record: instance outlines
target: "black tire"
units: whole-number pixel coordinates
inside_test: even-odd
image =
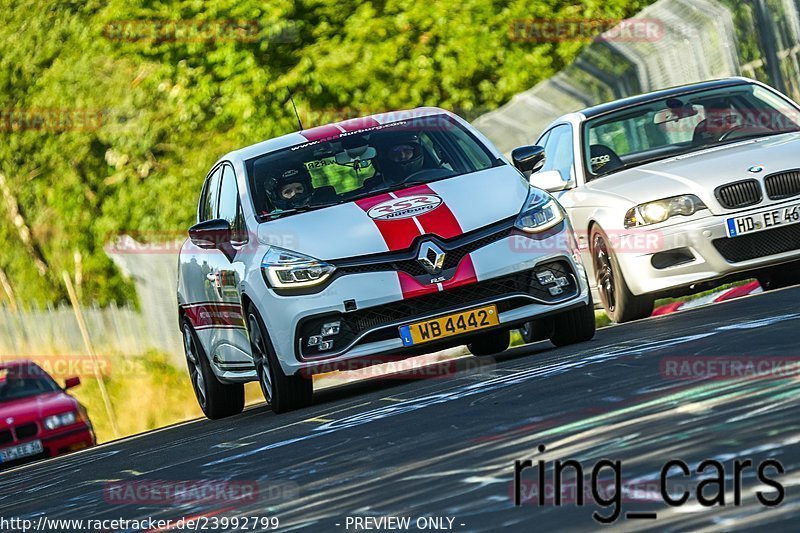
[[[769,291],[787,287],[798,284],[800,284],[800,263],[792,263],[788,265],[783,265],[766,270],[757,275],[757,280],[764,291]]]
[[[262,392],[267,402],[271,405],[273,412],[279,414],[311,405],[313,398],[313,380],[300,375],[286,376],[279,363],[265,326],[258,312],[251,304],[248,308],[247,321],[252,354]]]
[[[524,343],[528,344],[548,339],[550,335],[550,329],[551,331],[550,323],[543,320],[534,320],[525,323],[519,330],[519,331]]]
[[[613,322],[622,323],[649,317],[652,313],[654,308],[654,298],[650,295],[635,295],[629,290],[614,253],[608,245],[608,239],[604,232],[598,227],[593,227],[591,234],[591,250],[596,282],[602,305],[607,315]]]
[[[485,333],[474,338],[467,346],[471,353],[476,356],[488,356],[497,354],[503,352],[508,348],[510,341],[510,330],[501,331]]]
[[[553,329],[549,340],[557,347],[565,346],[591,340],[594,336],[596,331],[595,313],[592,298],[590,292],[588,304],[579,308],[557,315],[553,319]]]
[[[195,395],[202,410],[206,417],[213,420],[228,417],[241,413],[244,407],[244,387],[243,383],[225,384],[219,382],[212,370],[206,354],[195,332],[188,319],[184,317],[181,323],[181,327],[184,339],[184,346],[188,369],[190,378]]]

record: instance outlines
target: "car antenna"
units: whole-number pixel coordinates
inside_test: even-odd
[[[290,91],[289,96],[290,100],[292,104],[298,123],[301,132],[304,130],[300,117],[295,104],[292,93]]]

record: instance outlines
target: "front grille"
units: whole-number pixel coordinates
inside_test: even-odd
[[[18,440],[29,438],[34,436],[38,433],[38,429],[35,423],[28,424],[22,425],[15,427],[15,433]]]
[[[789,198],[800,195],[800,170],[792,170],[770,175],[765,178],[764,182],[768,197],[773,200],[780,200]]]
[[[730,209],[736,209],[751,206],[759,203],[762,199],[762,192],[758,181],[750,179],[718,187],[715,191],[715,195],[723,207]]]
[[[787,252],[800,249],[800,223],[788,226],[781,227],[746,235],[729,238],[722,238],[712,241],[715,247],[728,262],[735,263]]]
[[[307,348],[303,341],[312,335],[318,335],[323,324],[334,321],[341,321],[340,334],[334,337],[334,346],[328,351],[334,353],[349,345],[363,332],[402,321],[412,321],[418,317],[429,316],[475,305],[505,296],[518,295],[522,297],[517,301],[503,302],[497,304],[500,312],[531,303],[524,295],[529,295],[546,302],[557,302],[577,292],[576,280],[570,266],[564,261],[556,261],[539,265],[533,269],[464,286],[383,305],[361,309],[350,313],[339,313],[307,318],[299,324],[297,333],[304,356],[324,356],[326,352],[319,352],[315,347]],[[535,277],[534,273],[549,270],[557,277],[566,277],[570,283],[563,288],[563,293],[553,296],[549,291],[547,286],[542,286]],[[369,341],[383,340],[400,336],[396,329],[391,329],[388,334],[373,338],[369,335]]]
[[[430,235],[421,236],[411,248],[414,252],[406,251],[380,255],[365,261],[361,259],[354,261],[350,264],[347,260],[332,261],[337,267],[340,274],[368,273],[386,271],[403,271],[413,276],[422,276],[428,273],[417,260],[417,251],[421,242],[427,238],[437,243],[445,253],[445,260],[442,268],[444,271],[456,267],[465,256],[481,248],[510,236],[513,230],[513,221],[503,221],[482,237],[476,232],[458,237],[449,241],[438,239]]]
[[[10,429],[6,429],[8,430],[1,430],[0,433],[0,445],[7,443],[12,442],[13,438]]]

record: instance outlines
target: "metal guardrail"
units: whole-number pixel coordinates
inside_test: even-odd
[[[573,64],[553,77],[517,95],[505,105],[474,120],[473,124],[507,154],[517,146],[533,143],[544,127],[560,115],[611,100],[640,93],[693,82],[736,75],[743,75],[766,82],[796,99],[800,99],[800,2],[796,0],[661,0],[637,14],[636,19],[656,21],[663,30],[658,39],[620,40],[610,39],[594,42],[584,50]]]

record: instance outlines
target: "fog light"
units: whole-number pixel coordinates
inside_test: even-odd
[[[323,342],[323,338],[320,334],[316,336],[310,336],[308,340],[307,346],[315,346],[319,345]]]
[[[340,322],[335,322],[331,323],[323,324],[321,331],[321,336],[326,336],[335,335],[339,334],[340,330]]]
[[[547,270],[548,271],[538,272],[536,275],[540,285],[546,285],[554,283],[556,279],[554,275],[551,271]]]
[[[331,349],[333,346],[333,341],[331,340],[326,340],[328,341],[324,341],[319,344],[319,349],[320,351],[327,350]]]
[[[540,285],[547,286],[549,292],[551,296],[557,296],[563,293],[564,291],[563,287],[569,287],[569,281],[566,276],[556,277],[554,273],[550,270],[546,270],[535,274]]]

